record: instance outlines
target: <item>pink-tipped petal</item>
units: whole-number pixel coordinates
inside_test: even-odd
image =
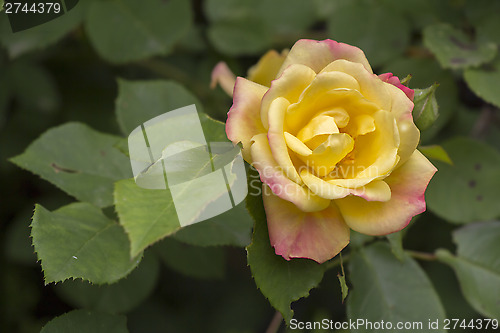
[[[320,264],[334,257],[349,243],[350,237],[350,231],[339,212],[338,208],[333,203],[323,210],[316,212],[304,212],[298,209],[295,205],[276,196],[268,189],[266,185],[263,185],[263,200],[266,213],[270,240],[271,244],[275,249],[276,254],[282,256],[287,260],[294,258],[306,258],[314,260]]]
[[[414,97],[414,90],[409,88],[402,84],[401,83],[398,77],[389,72],[390,73],[384,73],[379,75],[379,78],[383,81],[391,84],[402,90],[411,101],[413,101]]]
[[[278,76],[289,66],[293,64],[301,64],[309,67],[318,73],[326,66],[330,63],[338,59],[345,59],[353,62],[360,63],[372,74],[372,70],[367,59],[362,50],[354,46],[338,42],[328,39],[320,41],[305,39],[303,39],[296,42],[290,51],[281,68],[278,74]]]
[[[233,96],[233,91],[236,79],[236,77],[234,74],[229,68],[225,62],[219,62],[212,71],[211,76],[211,80],[210,87],[213,89],[219,84],[222,88],[229,96]]]
[[[270,187],[274,194],[285,200],[294,204],[300,211],[307,212],[313,212],[323,210],[330,204],[330,200],[318,197],[303,187],[292,181],[284,174],[282,169],[275,161],[270,149],[268,139],[266,134],[259,134],[252,138],[251,152],[253,161],[253,166],[258,170],[261,180]]]
[[[367,201],[361,197],[352,196],[341,199],[335,200],[347,225],[354,230],[365,234],[374,235],[384,235],[398,231],[405,227],[410,221],[412,217],[425,211],[426,207],[424,196],[425,190],[431,178],[437,170],[417,149],[406,163],[397,169],[393,171],[391,175],[384,180],[389,186],[391,190],[391,198],[388,202]]]
[[[251,138],[257,134],[266,132],[260,120],[260,108],[262,98],[268,88],[241,77],[237,77],[235,85],[234,92],[233,104],[228,113],[228,118],[226,124],[226,133],[229,139],[234,143],[242,142],[243,147],[242,151],[244,159],[248,162],[252,163],[250,151]]]

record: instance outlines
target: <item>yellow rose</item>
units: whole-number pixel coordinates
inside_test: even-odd
[[[425,211],[424,192],[436,169],[417,149],[420,134],[412,119],[413,91],[401,85],[398,79],[389,73],[378,76],[374,74],[363,52],[356,47],[330,40],[299,40],[288,53],[269,52],[250,72],[248,79],[239,77],[235,81],[226,65],[220,64],[214,72],[213,80],[224,81],[228,93],[234,84],[233,104],[228,114],[226,130],[229,139],[235,143],[242,142],[244,159],[256,168],[264,185],[263,198],[267,219],[270,241],[277,254],[288,260],[292,258],[309,258],[321,263],[337,255],[349,242],[351,229],[370,235],[383,235],[398,231],[405,227],[413,216]]]

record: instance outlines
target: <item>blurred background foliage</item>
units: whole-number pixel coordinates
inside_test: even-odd
[[[411,73],[410,88],[424,88],[439,82],[436,94],[440,115],[435,124],[422,133],[422,145],[443,144],[454,164],[435,162],[440,170],[431,183],[427,194],[429,211],[420,216],[403,238],[404,248],[433,253],[437,248],[456,249],[450,233],[462,224],[499,218],[500,172],[500,87],[500,57],[497,52],[500,41],[500,2],[493,0],[211,0],[156,0],[152,1],[116,0],[110,1],[82,0],[75,8],[56,20],[34,28],[13,34],[4,13],[0,13],[0,179],[2,191],[0,215],[0,332],[38,332],[49,320],[73,309],[92,309],[126,316],[129,332],[264,332],[275,312],[256,287],[247,264],[245,249],[236,247],[190,248],[178,240],[170,239],[153,247],[138,268],[128,278],[109,286],[92,286],[77,280],[44,286],[42,273],[31,245],[29,225],[35,201],[52,211],[74,200],[39,177],[15,167],[8,159],[23,152],[27,146],[49,128],[70,121],[84,122],[98,131],[120,134],[114,111],[119,78],[130,80],[169,79],[181,84],[199,99],[206,113],[224,122],[232,100],[219,89],[209,90],[210,72],[217,62],[224,60],[237,75],[246,76],[246,71],[266,50],[290,48],[299,38],[325,39],[329,38],[355,45],[364,50],[376,73],[392,72],[402,78]],[[346,308],[342,303],[335,269],[327,272],[318,288],[312,290],[309,297],[294,303],[295,317],[300,320],[331,319],[338,322],[346,317]],[[457,279],[450,267],[434,262],[420,262],[440,296],[448,318],[483,318],[462,296]],[[104,318],[120,333],[123,317]],[[500,257],[500,246],[489,250]]]

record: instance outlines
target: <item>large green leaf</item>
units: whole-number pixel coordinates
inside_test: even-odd
[[[201,247],[184,244],[170,237],[156,244],[153,248],[167,266],[176,271],[187,276],[196,278],[219,279],[223,277],[225,272],[225,260],[224,249],[220,247]]]
[[[293,311],[290,306],[292,302],[309,295],[309,291],[320,283],[323,277],[324,271],[324,266],[308,259],[294,259],[287,261],[282,257],[275,254],[274,250],[270,244],[265,213],[262,201],[262,196],[249,195],[247,198],[247,206],[252,215],[255,220],[254,232],[252,242],[247,248],[247,259],[254,279],[257,286],[273,307],[280,311],[286,321],[289,322],[293,316]]]
[[[86,281],[74,280],[68,280],[56,286],[55,289],[60,298],[74,307],[111,313],[126,313],[135,308],[144,301],[151,293],[156,285],[159,274],[159,263],[155,256],[149,253],[143,259],[137,268],[125,278],[111,285],[93,285]]]
[[[465,81],[472,91],[478,96],[485,100],[485,101],[495,105],[495,106],[500,107],[500,96],[498,87],[498,83],[500,79],[500,60],[498,60],[489,67],[487,68],[469,69],[464,72],[464,77]]]
[[[29,29],[13,33],[9,24],[7,16],[3,13],[0,14],[0,42],[7,50],[10,57],[14,58],[32,51],[38,51],[58,41],[68,34],[72,30],[76,28],[81,22],[85,13],[87,1],[81,1],[77,6],[63,15],[53,20]]]
[[[436,56],[441,65],[446,68],[465,68],[482,64],[493,60],[497,52],[497,48],[494,43],[481,41],[472,41],[462,32],[447,24],[442,23],[440,24],[430,25],[423,30],[423,37],[425,46],[431,50]]]
[[[99,207],[105,207],[112,204],[113,183],[117,180],[131,177],[130,161],[113,146],[120,139],[112,135],[104,134],[95,131],[83,124],[77,123],[68,123],[58,127],[50,129],[28,147],[24,153],[11,159],[13,163],[40,176],[79,200],[89,202]]]
[[[74,310],[52,320],[44,326],[40,333],[121,333],[128,333],[125,316],[121,316],[84,310]]]
[[[230,55],[253,54],[264,52],[273,45],[273,35],[285,36],[285,42],[292,36],[300,36],[314,21],[316,17],[314,6],[307,1],[297,0],[276,0],[272,1],[262,0],[209,0],[204,3],[205,14],[211,23],[208,32],[208,36],[215,47],[220,51]]]
[[[129,135],[134,129],[150,119],[176,109],[193,104],[195,104],[198,112],[202,112],[202,105],[198,99],[182,86],[175,82],[162,80],[140,81],[129,81],[120,79],[118,82],[118,96],[116,102],[116,111],[118,122],[122,131],[125,135]],[[179,127],[179,131],[184,131],[185,129]]]
[[[32,225],[32,232],[33,244],[43,268],[46,283],[63,281],[69,278],[81,278],[96,284],[113,283],[129,274],[137,265],[140,261],[140,256],[131,259],[129,242],[123,228],[115,222],[107,218],[100,209],[86,203],[75,203],[63,207],[53,212],[48,211],[40,205],[36,205]]]
[[[436,253],[439,259],[452,267],[456,273],[462,290],[465,297],[475,310],[487,317],[494,318],[500,318],[500,231],[500,222],[496,221],[491,222],[477,223],[469,225],[458,230],[453,233],[453,237],[454,241],[457,245],[457,255],[455,256],[446,250],[438,250]]]
[[[445,332],[445,330],[430,330],[428,326],[429,319],[434,322],[437,318],[441,324],[444,319],[445,314],[442,304],[427,275],[413,259],[406,254],[401,262],[395,258],[387,244],[379,242],[359,250],[353,254],[349,263],[350,274],[348,274],[352,283],[351,291],[347,300],[347,312],[350,319],[355,321],[361,318],[372,323],[384,321],[387,326],[390,322],[395,330],[397,322],[422,322],[422,328],[413,330],[424,332]],[[355,332],[374,332],[366,326],[359,327]]]
[[[455,138],[444,143],[443,147],[453,162],[453,166],[443,162],[435,161],[438,171],[431,181],[426,192],[427,203],[430,209],[439,216],[446,220],[457,223],[465,223],[480,220],[487,220],[500,216],[500,206],[497,201],[500,196],[500,153],[486,144],[466,138]]]
[[[396,10],[391,6],[381,6],[379,2],[367,0],[355,0],[353,1],[342,1],[328,20],[328,27],[329,37],[340,42],[344,42],[359,47],[364,51],[372,66],[380,66],[402,54],[409,42],[410,32],[410,27],[408,21]]]
[[[174,237],[189,244],[206,246],[217,245],[230,245],[243,246],[247,244],[251,228],[250,219],[242,202],[234,208],[222,214],[201,222],[181,228],[170,191],[166,190],[159,190],[143,189],[136,185],[133,179],[118,181],[115,188],[115,199],[116,209],[120,218],[120,222],[126,230],[131,242],[131,255],[135,256],[147,247],[165,237],[176,233]]]
[[[86,21],[86,30],[92,43],[99,54],[107,60],[117,63],[123,63],[137,60],[156,55],[163,55],[168,53],[176,42],[188,31],[192,20],[191,15],[190,2],[183,0],[172,0],[168,1],[156,0],[151,0],[146,4],[133,0],[114,0],[110,1],[96,1],[91,4]]]

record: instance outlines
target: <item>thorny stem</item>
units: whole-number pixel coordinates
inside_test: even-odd
[[[276,311],[267,329],[266,328],[266,333],[276,333],[281,325],[283,318],[280,312],[278,311]]]

